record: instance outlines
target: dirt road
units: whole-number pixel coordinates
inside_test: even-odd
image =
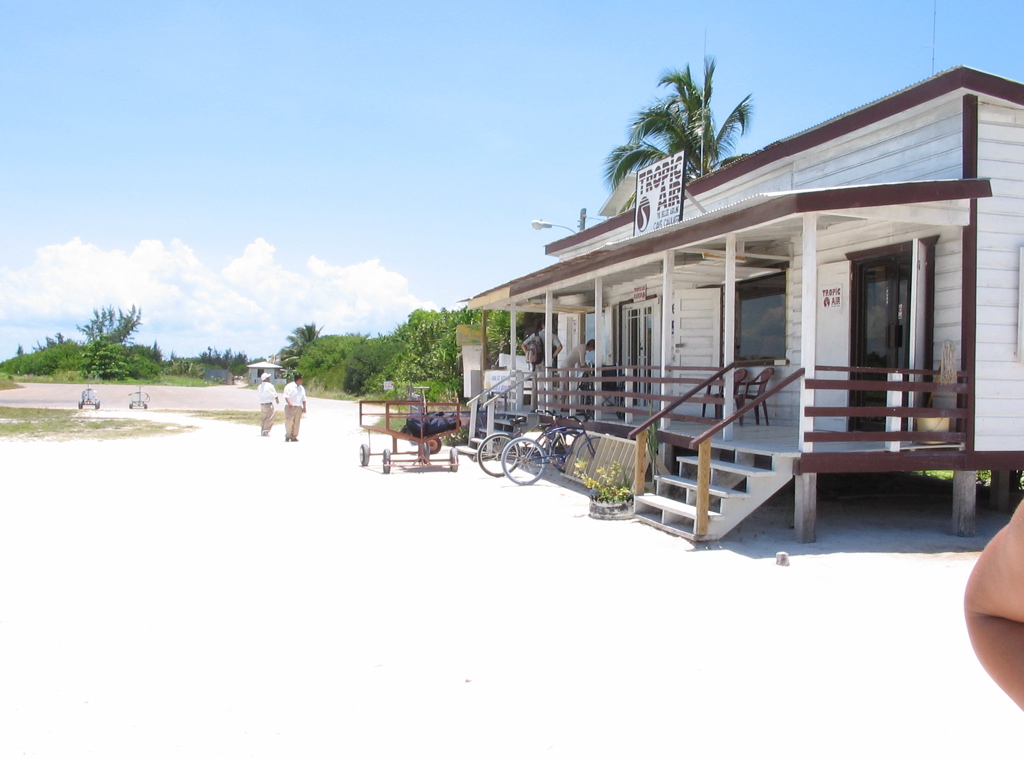
[[[255,390],[247,387],[233,386],[195,387],[159,386],[141,385],[142,391],[150,395],[149,407],[153,410],[258,410]],[[0,392],[0,405],[45,408],[77,408],[86,384],[21,383],[21,387]],[[138,385],[99,384],[92,387],[98,394],[102,409],[129,408],[130,395],[138,390]]]

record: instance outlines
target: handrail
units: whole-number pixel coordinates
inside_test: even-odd
[[[493,403],[499,398],[509,393],[509,392],[528,380],[534,378],[537,372],[526,372],[523,377],[514,381],[506,388],[480,404],[484,407]],[[478,403],[485,394],[494,392],[490,389],[486,389],[466,401],[466,405],[470,406],[475,403]]]
[[[517,379],[510,377],[508,386],[503,390],[496,393],[491,389],[483,390],[475,396],[467,401],[470,416],[469,423],[469,435],[471,439],[477,435],[477,428],[478,416],[482,409],[486,413],[487,419],[485,429],[487,433],[493,432],[494,416],[495,412],[494,405],[500,399],[507,399],[510,393],[529,380],[535,378],[536,372],[527,372]],[[490,392],[491,397],[481,403],[481,398]],[[518,373],[518,369],[511,372]]]
[[[669,413],[680,405],[688,400],[701,390],[711,386],[711,384],[722,377],[736,366],[736,362],[733,362],[708,378],[701,384],[696,386],[687,393],[681,396],[671,403],[663,408],[636,427],[630,430],[627,434],[627,439],[635,439],[638,434],[648,428],[653,424],[663,418]]]
[[[696,517],[694,527],[695,535],[702,536],[708,534],[709,529],[711,465],[711,439],[713,435],[798,379],[804,376],[805,368],[801,367],[773,388],[763,393],[746,405],[691,440],[690,447],[698,450],[696,506]]]
[[[694,447],[713,436],[713,435],[745,414],[798,379],[804,376],[805,368],[801,367],[781,382],[732,414],[706,430],[691,441],[691,446]]]

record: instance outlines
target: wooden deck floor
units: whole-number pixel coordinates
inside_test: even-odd
[[[775,423],[769,425],[748,423],[744,425],[732,424],[731,439],[726,439],[727,430],[720,431],[713,438],[714,446],[727,449],[736,449],[760,454],[800,456],[799,429],[794,425]],[[839,453],[882,452],[888,450],[888,444],[881,442],[821,442],[813,444],[814,453]],[[674,422],[668,431],[688,437],[696,437],[708,429],[709,424]],[[958,450],[960,445],[945,445],[902,443],[899,451],[919,451]],[[630,427],[622,423],[614,425],[622,430],[621,434],[625,435]]]

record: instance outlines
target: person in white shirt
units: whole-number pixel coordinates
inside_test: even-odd
[[[296,373],[294,380],[286,385],[284,389],[285,403],[285,442],[298,442],[298,436],[302,415],[306,409],[306,394],[303,385],[303,377],[302,373]]]
[[[275,387],[271,381],[271,377],[269,373],[263,373],[261,376],[261,382],[257,389],[259,402],[261,409],[261,436],[268,436],[273,425],[275,411],[274,404],[279,402],[279,397]]]
[[[563,368],[567,371],[567,376],[572,377],[580,377],[585,376],[586,372],[590,367],[586,359],[587,352],[595,350],[595,340],[591,339],[586,342],[580,344],[568,352]],[[572,402],[579,404],[583,404],[587,399],[581,395],[573,398]],[[572,390],[575,391],[579,389],[579,380],[572,381]]]
[[[563,368],[568,369],[576,369],[588,366],[586,359],[587,352],[594,350],[595,344],[595,339],[590,339],[585,343],[581,343],[571,350],[567,355]]]

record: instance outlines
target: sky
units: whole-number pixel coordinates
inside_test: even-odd
[[[609,194],[601,173],[607,152],[624,141],[630,117],[660,94],[657,82],[664,70],[689,65],[700,71],[705,54],[716,57],[714,111],[722,117],[749,93],[755,103],[752,124],[737,150],[751,152],[960,64],[1024,82],[1019,30],[1024,27],[1024,6],[986,0],[969,3],[938,0],[692,4],[654,0],[635,6],[577,1],[465,2],[226,1],[74,2],[0,0],[0,361],[59,334],[77,339],[95,309],[140,307],[144,320],[135,340],[187,357],[212,347],[261,358],[278,352],[293,329],[313,321],[326,334],[387,334],[417,308],[460,308],[460,301],[550,264],[543,246],[569,233],[563,229],[533,230],[533,218],[575,228],[582,207],[595,217]]]

